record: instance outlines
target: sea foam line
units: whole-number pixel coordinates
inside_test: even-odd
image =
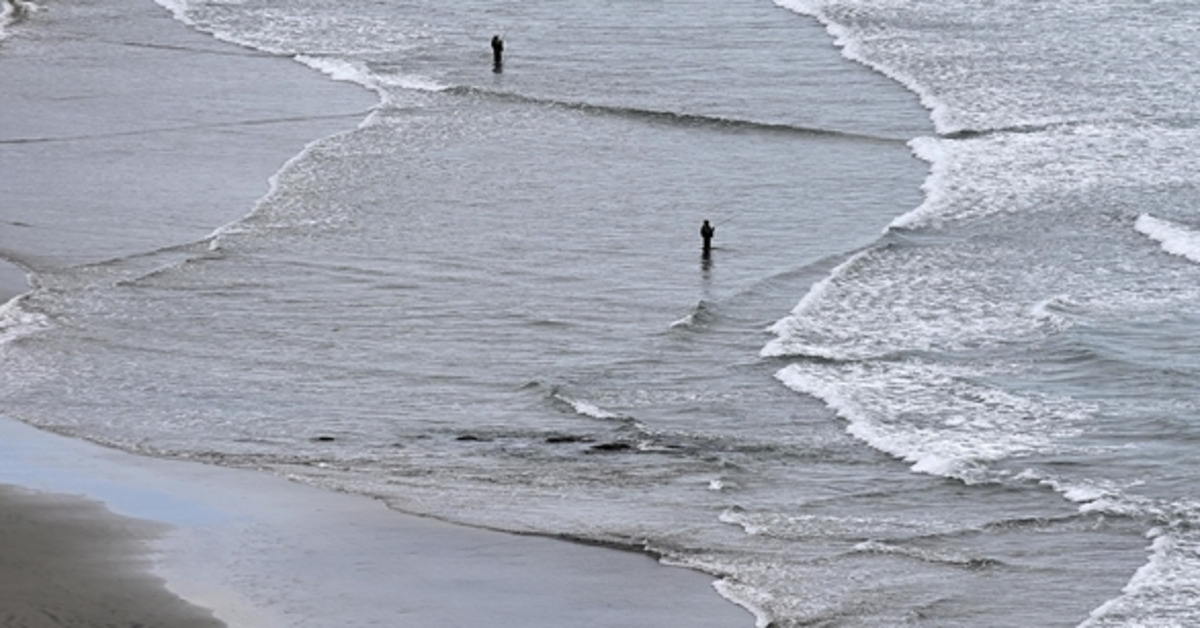
[[[349,62],[333,58],[297,54],[289,56],[292,60],[324,74],[335,80],[355,83],[375,93],[380,101],[358,125],[360,129],[374,124],[380,109],[387,104],[387,92],[378,83],[367,69]],[[309,141],[300,152],[287,161],[279,170],[268,178],[268,192],[257,200],[245,216],[216,228],[199,242],[206,243],[209,251],[218,252],[221,248],[222,240],[227,236],[243,233],[246,220],[259,214],[265,205],[279,193],[281,176],[310,154],[329,137],[323,137]],[[190,0],[154,0],[161,6],[170,12],[175,19],[191,28],[207,34],[220,41],[251,48],[270,54],[288,57],[286,52],[264,49],[225,33],[206,28],[198,23],[189,16]],[[338,132],[331,137],[343,134]]]
[[[187,14],[189,7],[187,0],[155,0],[155,2],[170,12],[176,20],[193,27],[197,26],[195,22],[189,18]]]
[[[822,0],[773,0],[777,6],[820,22],[834,39],[834,44],[845,58],[869,68],[896,82],[918,97],[920,103],[927,110],[938,134],[947,136],[963,131],[954,121],[953,111],[949,105],[915,77],[883,62],[871,58],[857,37],[854,29],[839,23],[824,10]],[[951,170],[951,156],[944,143],[944,138],[911,138],[909,145],[915,157],[931,164],[931,172],[922,186],[925,196],[924,202],[916,208],[896,218],[884,230],[914,228],[937,217],[939,210],[944,207],[944,193]]]
[[[1142,214],[1136,221],[1134,227],[1137,231],[1160,243],[1163,250],[1171,254],[1180,256],[1200,264],[1200,232],[1193,231],[1175,223],[1154,217],[1148,214]]]
[[[783,357],[792,356],[796,354],[791,345],[795,338],[797,327],[796,320],[806,315],[810,309],[824,297],[832,287],[833,282],[862,259],[874,250],[866,249],[854,255],[831,270],[827,276],[811,286],[809,290],[792,310],[790,314],[768,327],[766,331],[777,336],[774,340],[769,341],[760,352],[760,357]]]
[[[1149,534],[1154,538],[1149,550],[1150,557],[1147,563],[1138,569],[1119,597],[1113,598],[1091,612],[1089,619],[1080,624],[1080,628],[1095,628],[1133,626],[1194,626],[1200,618],[1200,593],[1194,585],[1194,574],[1200,571],[1200,543],[1193,535],[1153,531]]]
[[[930,112],[931,118],[940,133],[946,134],[958,131],[950,121],[951,115],[949,106],[912,76],[897,69],[870,59],[854,36],[854,31],[830,18],[822,8],[819,0],[774,0],[776,5],[798,14],[816,19],[834,39],[834,45],[840,49],[843,56],[850,60],[870,68],[895,81],[917,96],[924,107]]]

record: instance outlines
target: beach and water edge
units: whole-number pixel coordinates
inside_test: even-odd
[[[0,620],[25,626],[61,626],[100,622],[149,626],[513,625],[538,626],[750,626],[757,619],[717,594],[712,575],[666,566],[639,552],[470,528],[400,513],[369,497],[325,491],[265,473],[139,456],[39,430],[10,417],[0,417],[0,507],[5,545],[27,550],[0,563],[6,593]],[[136,252],[165,231],[182,247],[245,215],[267,191],[270,177],[311,141],[352,128],[370,113],[375,95],[360,87],[330,80],[290,60],[238,48],[189,29],[151,1],[132,8],[100,0],[99,12],[121,17],[110,40],[75,39],[68,7],[49,3],[18,29],[44,32],[25,41],[0,41],[0,63],[15,90],[0,90],[0,106],[10,113],[0,140],[11,149],[1,166],[17,195],[0,223],[0,256],[38,260],[35,270],[0,261],[0,302],[29,291],[31,275]],[[66,56],[129,61],[129,73],[156,72],[187,59],[175,78],[188,83],[211,81],[227,93],[257,101],[242,112],[213,103],[187,122],[175,116],[190,109],[171,97],[192,91],[130,80],[88,84],[88,69],[65,61]],[[153,214],[156,185],[195,197],[197,206],[158,225],[154,233],[129,233],[120,227],[72,230],[71,214],[127,203]],[[62,182],[36,165],[53,162],[82,176]],[[288,111],[270,113],[278,93],[305,95],[287,99]],[[52,198],[21,204],[49,185],[57,189]],[[189,162],[194,177],[179,182],[178,160]],[[36,66],[18,57],[32,46],[41,55]],[[44,51],[52,44],[62,50],[59,64]],[[38,98],[66,90],[78,97]]]

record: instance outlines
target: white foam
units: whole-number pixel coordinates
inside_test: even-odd
[[[1088,409],[1068,400],[1024,397],[978,383],[982,373],[950,366],[915,362],[841,363],[797,363],[779,370],[775,376],[789,388],[822,400],[848,423],[847,432],[873,447],[910,463],[913,471],[971,482],[993,479],[985,463],[1041,452],[1046,453],[1060,451],[1063,442],[1079,434],[1078,426],[1088,417]]]
[[[668,326],[671,328],[685,328],[702,327],[708,319],[707,315],[707,306],[704,301],[700,301],[695,307],[692,312],[681,318],[673,322]]]
[[[0,0],[0,40],[7,38],[6,26],[10,24],[14,21],[15,8],[13,4],[6,0]]]
[[[361,63],[333,57],[322,57],[302,54],[292,57],[298,62],[322,73],[337,81],[347,82],[359,85],[375,93],[379,100],[379,104],[374,107],[371,112],[359,125],[359,129],[369,127],[377,123],[379,110],[394,105],[391,95],[380,83],[377,76]]]
[[[822,300],[831,289],[833,282],[870,252],[864,251],[853,256],[833,269],[828,276],[812,285],[809,290],[801,299],[788,316],[778,321],[766,330],[778,337],[767,343],[760,352],[760,357],[781,357],[796,354],[794,344],[799,327],[798,320],[806,316],[813,307]]]
[[[672,322],[669,326],[671,328],[687,328],[695,326],[695,314],[688,314],[682,318]]]
[[[860,42],[859,33],[852,28],[830,17],[829,13],[822,8],[820,3],[813,0],[775,0],[776,6],[816,19],[824,25],[827,31],[834,39],[834,45],[840,48],[846,58],[869,67],[900,84],[918,97],[925,108],[930,111],[931,119],[939,131],[944,133],[956,130],[953,116],[947,103],[939,98],[914,77],[895,66],[885,64],[867,54],[866,49]]]
[[[324,57],[300,54],[293,57],[296,61],[315,69],[329,76],[335,80],[355,83],[370,89],[377,89],[377,85],[370,73],[361,63],[333,57]]]
[[[1027,313],[1033,319],[1044,323],[1056,331],[1063,331],[1071,327],[1072,321],[1057,311],[1076,305],[1067,295],[1056,295],[1037,302],[1030,306]]]
[[[452,86],[441,83],[429,77],[411,74],[400,74],[381,77],[378,81],[384,85],[415,91],[436,92],[442,92],[448,90]]]
[[[331,57],[324,57],[315,55],[295,54],[290,50],[282,48],[265,38],[240,37],[231,32],[223,31],[206,24],[202,25],[190,16],[191,4],[186,0],[155,0],[158,4],[168,10],[175,19],[193,28],[209,34],[218,40],[252,48],[271,54],[290,56],[293,60],[325,74],[334,80],[354,83],[374,92],[378,97],[381,105],[389,104],[389,96],[379,83],[376,76],[362,64]],[[359,126],[367,126],[373,122],[378,106]]]
[[[720,522],[740,527],[747,536],[758,536],[766,533],[768,529],[767,526],[757,523],[743,510],[735,507],[723,511],[717,518]]]
[[[1080,486],[1069,486],[1062,489],[1063,496],[1070,501],[1083,503],[1096,501],[1110,494],[1110,491],[1100,486]]]
[[[9,300],[0,306],[0,346],[25,336],[50,328],[51,324],[49,318],[43,314],[26,310],[23,306],[26,295],[22,295]]]
[[[7,35],[6,26],[14,23],[20,19],[25,15],[32,13],[42,8],[34,3],[23,0],[0,0],[0,40],[6,39]]]
[[[777,336],[760,350],[761,357],[812,357],[838,361],[885,359],[910,352],[971,350],[1015,341],[1042,339],[1047,333],[1046,320],[1032,316],[1028,304],[1017,301],[1022,295],[997,290],[995,283],[982,280],[979,250],[969,247],[910,247],[902,246],[882,246],[862,252],[833,270],[827,278],[814,285],[790,314],[767,329]]]
[[[1137,231],[1160,243],[1163,250],[1171,254],[1183,257],[1194,262],[1200,262],[1200,232],[1191,230],[1181,225],[1146,214],[1142,214],[1137,219],[1134,226]]]
[[[208,242],[208,249],[215,252],[221,250],[225,238],[248,234],[253,232],[245,226],[247,220],[260,214],[265,206],[280,192],[280,177],[291,168],[311,154],[316,147],[323,142],[325,138],[311,141],[296,155],[291,158],[275,173],[268,178],[268,190],[266,194],[256,201],[252,209],[244,216],[232,222],[218,227],[203,240]]]
[[[1200,542],[1191,534],[1180,532],[1158,533],[1149,548],[1150,557],[1147,563],[1138,569],[1119,596],[1106,602],[1091,612],[1089,619],[1080,624],[1080,628],[1102,628],[1122,626],[1200,626],[1200,588],[1195,587],[1195,574],[1200,572]]]
[[[761,590],[727,580],[718,580],[713,585],[716,591],[724,598],[746,610],[754,616],[756,628],[767,628],[773,624],[770,616],[766,610],[772,600],[771,596]]]
[[[1065,479],[1032,469],[1028,469],[1014,477],[1026,480],[1034,480],[1060,494],[1067,500],[1077,504],[1080,513],[1136,518],[1153,517],[1160,518],[1164,516],[1163,507],[1146,498],[1127,492],[1130,488],[1139,485],[1141,481],[1134,481],[1123,485],[1107,480],[1092,478],[1079,478]]]
[[[191,20],[188,14],[190,7],[188,0],[155,0],[157,4],[169,11],[176,20],[191,26],[196,26],[195,22]]]
[[[922,185],[925,198],[921,205],[909,212],[897,217],[888,225],[888,229],[896,228],[900,229],[915,227],[927,222],[940,211],[946,203],[946,194],[947,182],[950,175],[950,165],[951,153],[944,147],[944,140],[931,137],[922,137],[911,140],[908,145],[915,156],[931,165],[930,173]]]
[[[901,545],[873,539],[855,544],[853,550],[862,553],[900,556],[914,559],[925,562],[967,566],[976,563],[977,559],[969,555],[948,549],[939,549]]]
[[[616,420],[624,418],[622,415],[608,411],[592,403],[567,396],[560,393],[555,393],[553,397],[569,405],[579,414],[593,418],[604,420]]]

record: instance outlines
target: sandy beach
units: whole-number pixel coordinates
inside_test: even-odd
[[[221,625],[208,611],[184,603],[164,588],[162,580],[150,574],[152,559],[146,539],[159,537],[164,527],[111,514],[101,503],[79,497],[34,493],[21,488],[0,486],[0,539],[5,550],[0,565],[0,622],[9,627],[119,625],[208,627]]]
[[[397,513],[368,498],[323,491],[257,472],[141,457],[49,434],[5,418],[0,421],[0,483],[22,487],[0,491],[6,544],[30,549],[1,563],[0,580],[39,592],[18,607],[23,626],[115,625],[214,626],[205,608],[228,626],[487,625],[560,626],[750,626],[753,618],[717,595],[707,575],[658,565],[646,555],[554,540],[473,529]]]
[[[433,626],[751,626],[754,618],[717,595],[709,575],[667,567],[637,553],[461,527],[391,511],[368,497],[327,492],[263,473],[142,457],[46,433],[0,416],[0,534],[6,549],[0,564],[0,624],[26,626]],[[0,134],[0,252],[38,274],[136,253],[161,240],[188,243],[249,212],[274,172],[309,141],[353,126],[367,114],[375,97],[359,87],[336,83],[295,63],[229,46],[186,28],[148,0],[129,5],[103,0],[82,8],[52,3],[15,28],[0,48],[0,105],[7,113]],[[0,263],[0,301],[27,290],[24,269]],[[139,217],[140,232],[108,218],[114,206]],[[180,94],[195,93],[197,83],[211,83],[211,98],[186,103]],[[108,28],[103,39],[79,34]],[[171,199],[192,199],[182,208]]]

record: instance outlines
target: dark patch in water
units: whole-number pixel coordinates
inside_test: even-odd
[[[604,443],[592,446],[589,451],[600,452],[619,452],[632,450],[632,446],[628,443],[614,442]]]

